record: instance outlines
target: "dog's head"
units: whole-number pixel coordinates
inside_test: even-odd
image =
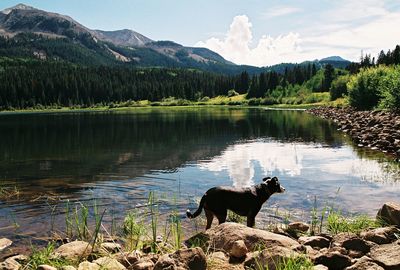
[[[282,186],[281,186],[279,181],[277,177],[272,177],[274,178],[268,177],[264,178],[263,179],[263,185],[271,194],[276,193],[283,193],[285,190],[286,189]]]

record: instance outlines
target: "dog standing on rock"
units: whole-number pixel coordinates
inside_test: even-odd
[[[192,215],[189,209],[187,213],[188,218],[194,218],[198,216],[204,207],[207,222],[206,229],[210,229],[214,216],[216,216],[220,224],[226,222],[227,212],[228,209],[241,216],[247,216],[247,226],[253,227],[255,223],[255,218],[262,206],[273,193],[283,193],[286,189],[282,186],[281,186],[277,177],[266,177],[260,184],[247,188],[219,187],[215,187],[208,190],[201,199],[199,207]]]

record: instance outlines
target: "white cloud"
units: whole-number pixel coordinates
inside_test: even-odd
[[[227,59],[238,64],[250,64],[258,66],[268,65],[281,62],[288,58],[292,58],[293,55],[300,50],[300,39],[298,34],[292,33],[274,38],[266,35],[262,36],[258,42],[256,47],[252,48],[250,47],[253,37],[251,29],[252,25],[249,19],[246,15],[235,16],[224,39],[221,39],[213,37],[204,42],[198,42],[195,46],[208,48],[220,54]]]
[[[374,56],[381,50],[389,50],[399,43],[400,29],[400,12],[386,10],[383,1],[373,0],[359,1],[349,0],[341,2],[334,9],[327,11],[321,11],[319,17],[314,18],[319,23],[309,23],[307,27],[298,32],[287,32],[274,37],[266,34],[257,40],[253,40],[252,24],[246,15],[235,16],[224,38],[212,37],[205,41],[198,42],[195,46],[208,48],[220,54],[226,59],[238,64],[246,64],[258,66],[266,66],[286,62],[301,62],[307,60],[319,59],[327,56],[338,55],[350,60],[358,61],[361,50]],[[281,16],[296,12],[293,7],[283,7],[280,9],[272,10],[264,14],[272,17]]]
[[[303,10],[301,9],[296,7],[288,6],[281,6],[277,7],[273,7],[263,14],[265,16],[263,17],[270,18],[277,17],[291,14],[295,13],[300,12]]]

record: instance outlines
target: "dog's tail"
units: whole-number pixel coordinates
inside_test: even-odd
[[[201,214],[205,201],[206,195],[208,194],[205,194],[201,199],[198,209],[192,214],[189,209],[186,212],[187,217],[191,219],[196,217]]]

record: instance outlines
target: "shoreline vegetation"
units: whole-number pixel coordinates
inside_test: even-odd
[[[379,267],[374,269],[397,269],[400,265],[398,254],[400,246],[400,205],[396,203],[387,203],[380,208],[375,219],[361,214],[344,216],[339,208],[332,203],[327,202],[324,207],[317,208],[317,204],[310,210],[308,222],[299,222],[286,218],[263,229],[248,228],[244,225],[245,219],[231,212],[228,216],[228,222],[221,225],[214,224],[210,230],[199,232],[188,238],[184,236],[181,221],[181,214],[172,210],[165,221],[160,219],[159,206],[160,202],[155,193],[150,192],[147,203],[140,212],[128,211],[120,224],[106,219],[108,211],[100,206],[95,201],[91,204],[65,202],[65,223],[61,231],[55,223],[49,240],[36,247],[32,242],[30,252],[20,253],[11,240],[0,237],[0,270],[41,269],[47,270],[58,269],[131,269],[135,270],[152,269],[244,269],[264,270],[271,269],[289,270],[294,269],[371,269],[367,267]],[[204,218],[193,220],[199,228],[204,228]],[[0,196],[6,196],[9,192],[14,194],[15,190],[3,188]]]

